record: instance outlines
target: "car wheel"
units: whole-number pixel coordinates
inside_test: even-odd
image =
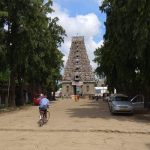
[[[110,108],[110,112],[113,116],[115,113],[113,111],[112,107],[108,107]]]

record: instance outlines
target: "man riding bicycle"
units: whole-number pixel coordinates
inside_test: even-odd
[[[46,97],[46,95],[45,97],[42,93],[40,96],[39,109],[40,115],[40,119],[42,119],[42,113],[43,115],[43,116],[46,120],[47,118],[47,108],[49,108],[49,101]]]

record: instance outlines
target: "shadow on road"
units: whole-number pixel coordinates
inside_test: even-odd
[[[147,144],[146,145],[150,150],[150,143],[149,143]]]
[[[90,100],[92,101],[88,101],[88,103],[83,105],[84,104],[79,105],[79,107],[77,108],[73,108],[67,109],[67,114],[68,112],[71,117],[88,118],[96,118],[111,119],[115,119],[120,121],[124,121],[137,122],[150,123],[150,113],[148,112],[140,113],[132,114],[134,115],[128,114],[118,114],[114,115],[110,114],[107,102],[104,102],[100,100],[98,101]]]
[[[1,108],[0,111],[0,116],[1,114],[5,115],[6,114],[7,115],[8,113],[12,113],[10,114],[18,112],[21,110],[29,110],[31,106],[32,108],[32,105],[24,105],[26,106],[15,107],[11,107]],[[37,107],[36,105],[35,107]]]

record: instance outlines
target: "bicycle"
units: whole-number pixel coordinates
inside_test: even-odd
[[[39,119],[38,123],[40,127],[47,123],[50,117],[50,113],[47,109],[47,116],[46,118],[45,111],[41,110],[40,111],[40,121]]]

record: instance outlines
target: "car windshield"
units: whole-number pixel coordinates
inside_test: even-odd
[[[129,98],[128,97],[118,96],[119,97],[115,97],[114,100],[117,101],[129,101]]]

